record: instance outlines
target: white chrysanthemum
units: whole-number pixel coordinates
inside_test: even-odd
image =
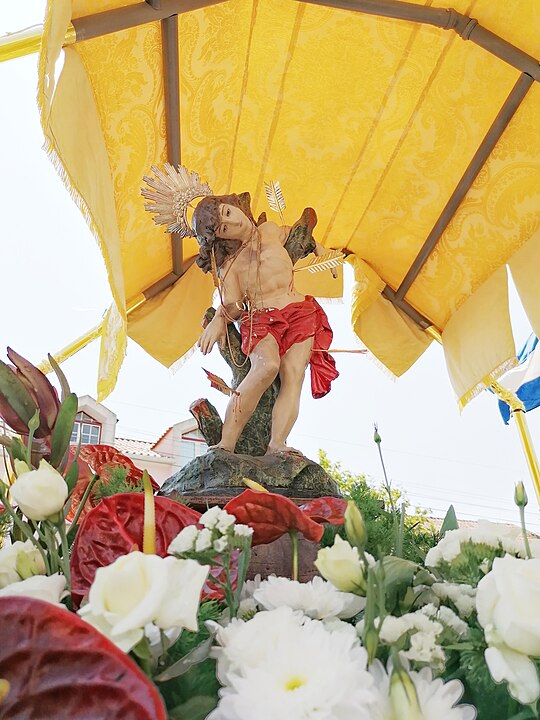
[[[247,623],[234,622],[218,634],[218,641],[223,644],[218,661],[218,677],[227,685],[220,692],[220,703],[207,720],[274,720],[284,717],[288,720],[321,720],[325,718],[335,720],[370,720],[369,706],[374,702],[373,679],[366,669],[367,654],[356,638],[346,633],[328,632],[322,623],[283,607],[272,611],[262,611]],[[240,645],[248,649],[247,655],[239,654]]]
[[[253,580],[246,580],[243,586],[241,594],[241,599],[252,598],[255,592],[261,584],[262,578],[260,574],[256,574]]]
[[[260,584],[259,588],[254,593],[254,597],[257,603],[265,609],[270,610],[286,605],[294,610],[300,610],[310,617],[319,620],[330,617],[347,618],[354,616],[365,607],[365,599],[352,594],[339,591],[330,583],[317,576],[308,582],[302,583],[282,577],[271,576]]]
[[[370,708],[370,720],[402,720],[413,716],[417,720],[474,720],[476,716],[476,710],[472,705],[458,705],[463,693],[463,684],[458,680],[452,680],[445,683],[439,678],[433,679],[431,669],[425,668],[418,672],[413,671],[409,672],[409,676],[415,688],[417,700],[417,708],[403,707],[392,707],[390,696],[390,676],[378,660],[370,666],[370,672],[375,680],[378,694],[374,703]],[[406,703],[406,693],[402,698]]]
[[[461,617],[468,618],[476,608],[476,589],[467,584],[449,583],[445,582],[443,583],[435,583],[430,587],[434,594],[442,601],[449,600],[454,604]]]

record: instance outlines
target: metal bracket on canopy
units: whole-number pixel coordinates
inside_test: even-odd
[[[511,43],[480,25],[476,20],[451,8],[445,9],[415,4],[398,0],[302,0],[305,2],[373,15],[419,23],[432,25],[445,30],[454,30],[462,39],[471,41],[524,73],[528,74],[535,80],[540,82],[540,65],[539,61]]]

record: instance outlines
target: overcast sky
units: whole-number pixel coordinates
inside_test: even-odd
[[[475,399],[460,416],[447,375],[441,348],[435,342],[406,375],[395,383],[364,355],[336,355],[340,376],[327,398],[312,400],[307,381],[303,393],[299,420],[288,442],[315,459],[319,448],[352,472],[369,474],[376,482],[382,478],[377,451],[372,440],[374,420],[379,424],[387,469],[394,483],[405,490],[412,503],[430,508],[435,516],[441,516],[452,501],[462,519],[482,517],[517,522],[518,516],[512,502],[514,482],[524,480],[531,500],[528,513],[530,528],[540,530],[540,516],[515,427],[502,425],[495,398],[487,393]],[[1,141],[0,214],[0,290],[2,301],[0,328],[0,355],[3,359],[7,344],[37,364],[47,353],[57,351],[98,323],[111,300],[104,265],[93,237],[41,147],[43,141],[36,104],[37,55],[0,63],[0,137]],[[174,376],[131,341],[118,384],[104,404],[118,415],[117,436],[155,441],[171,424],[189,417],[188,406],[197,397],[207,397],[223,412],[227,398],[209,388],[201,368],[202,356],[197,351]],[[64,369],[76,394],[96,394],[98,347],[96,342],[65,363]],[[0,35],[42,22],[45,0],[0,4]],[[357,348],[350,326],[347,296],[343,304],[325,305],[335,334],[334,347]],[[514,297],[513,317],[516,342],[522,344],[531,330]],[[228,379],[228,369],[215,350],[204,366]],[[527,414],[535,444],[540,448],[540,410]]]

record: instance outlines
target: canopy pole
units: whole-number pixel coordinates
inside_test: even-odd
[[[162,20],[166,18],[224,2],[226,0],[149,0],[135,4],[79,18],[75,18],[69,26],[65,36],[63,46],[139,26],[148,23]],[[39,52],[43,30],[43,25],[36,25],[32,27],[0,37],[0,62]]]
[[[509,406],[513,417],[514,417],[522,446],[524,452],[536,495],[537,501],[540,508],[540,468],[535,450],[529,430],[526,418],[525,406],[516,394],[500,385],[497,381],[493,381],[490,386],[494,393]]]
[[[464,40],[469,40],[522,72],[530,75],[535,81],[540,81],[540,66],[539,61],[511,43],[480,25],[476,20],[460,13],[452,8],[444,9],[395,0],[301,0],[309,3],[384,17],[431,25],[447,30],[453,30]]]
[[[180,82],[178,36],[178,16],[174,15],[161,20],[162,55],[164,82],[167,152],[167,157],[170,164],[177,168],[181,162],[180,104]],[[183,260],[183,245],[182,236],[178,233],[171,233],[173,272],[175,276],[179,277],[184,273]]]
[[[502,400],[507,403],[515,420],[522,447],[523,449],[539,507],[540,507],[540,467],[528,426],[526,418],[525,406],[516,394],[501,385],[496,381],[490,382],[490,389]],[[427,333],[442,345],[443,343],[441,333],[433,326],[425,329]]]
[[[461,178],[411,266],[395,293],[396,300],[403,300],[457,210],[512,118],[527,94],[534,81],[528,74],[521,74],[501,108]]]

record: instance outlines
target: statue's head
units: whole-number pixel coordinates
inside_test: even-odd
[[[202,181],[197,173],[188,171],[184,166],[174,167],[166,162],[163,167],[151,166],[155,176],[143,176],[148,187],[141,188],[141,195],[151,202],[145,203],[144,208],[153,214],[155,223],[166,225],[168,232],[178,234],[183,238],[196,235],[200,250],[196,260],[197,264],[205,272],[211,271],[211,257],[213,252],[218,269],[235,245],[234,222],[230,224],[225,233],[222,212],[223,205],[232,208],[231,217],[235,218],[244,217],[250,225],[255,225],[250,206],[250,194],[246,193],[215,196],[207,183]],[[198,198],[202,198],[194,210],[191,225],[188,220],[188,208],[193,207],[192,203]],[[233,208],[238,208],[243,215],[239,215]],[[220,237],[220,231],[224,236]]]
[[[219,233],[226,223],[222,208],[229,206],[239,209],[251,224],[255,225],[250,206],[250,194],[246,192],[239,195],[234,194],[204,197],[198,204],[193,214],[192,221],[192,228],[199,244],[199,254],[196,260],[197,265],[205,272],[211,271],[211,253],[213,249],[217,268],[221,266],[230,251],[230,241],[232,237],[229,230],[226,237],[220,237]]]

